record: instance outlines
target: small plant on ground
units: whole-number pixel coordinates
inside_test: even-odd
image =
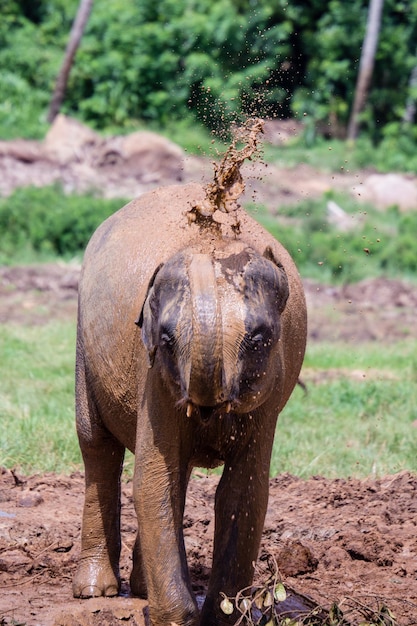
[[[369,602],[351,598],[345,598],[334,604],[327,611],[308,597],[298,593],[283,583],[275,560],[270,554],[267,558],[267,576],[265,582],[261,585],[241,590],[233,599],[222,593],[221,609],[225,615],[238,614],[234,626],[398,626],[398,622],[386,603],[379,598],[372,598]],[[347,620],[355,613],[355,622]]]
[[[296,593],[288,587],[284,586],[275,560],[271,555],[267,560],[267,578],[262,585],[241,590],[234,598],[229,598],[224,593],[220,606],[221,610],[228,616],[235,612],[239,615],[234,626],[322,626],[326,624],[327,614],[323,609],[308,598]],[[347,626],[346,622],[338,622],[336,626]],[[293,610],[296,603],[297,608]],[[291,600],[295,599],[295,603]]]

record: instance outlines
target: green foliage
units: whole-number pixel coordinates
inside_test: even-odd
[[[381,134],[382,138],[379,144],[377,150],[373,149],[373,160],[369,160],[378,170],[383,172],[396,171],[401,171],[417,173],[417,126],[409,124],[401,124],[397,122],[391,122],[384,127]]]
[[[17,135],[24,136],[28,136],[35,139],[39,139],[43,137],[47,129],[43,111],[47,104],[47,94],[38,90],[32,90],[25,79],[11,72],[6,71],[0,74],[0,92],[2,96],[0,103],[0,121],[1,137],[3,140],[14,139]]]
[[[157,3],[146,1],[139,6],[135,1],[121,4],[114,0],[105,5],[96,7],[88,25],[88,31],[71,78],[71,93],[67,100],[67,106],[80,111],[84,117],[100,127],[115,122],[121,124],[133,117],[164,123],[169,117],[182,118],[190,107],[210,128],[221,128],[242,110],[252,110],[255,106],[258,112],[276,107],[286,96],[285,88],[273,79],[268,90],[264,89],[264,81],[271,78],[270,61],[278,55],[281,59],[290,53],[289,36],[292,26],[284,20],[282,7],[271,9],[271,3],[263,0],[255,10],[227,0],[214,3],[209,0],[201,0],[195,3],[167,0]]]
[[[333,132],[346,126],[351,107],[359,66],[360,53],[364,39],[369,2],[364,0],[356,0],[348,3],[341,0],[333,0],[324,6],[321,15],[317,15],[316,28],[312,30],[311,25],[301,35],[304,43],[303,52],[306,57],[306,78],[293,95],[292,108],[295,113],[308,113],[310,122],[310,132],[314,133],[317,122],[323,122],[333,127]],[[408,97],[413,95],[410,85],[410,75],[417,62],[415,45],[417,29],[417,0],[405,0],[401,2],[385,0],[381,28],[372,82],[367,105],[362,115],[362,123],[372,137],[379,140],[385,124],[401,121]],[[398,124],[398,129],[401,133],[406,132]]]
[[[315,200],[307,200],[297,205],[280,206],[276,217],[261,207],[253,207],[251,211],[254,217],[260,222],[287,248],[294,259],[302,276],[316,279],[325,282],[350,283],[374,276],[406,276],[415,280],[417,271],[417,259],[414,234],[417,230],[417,212],[402,213],[395,206],[383,212],[357,202],[349,196],[330,192]],[[344,210],[351,219],[352,229],[345,233],[330,225],[327,216],[327,204],[330,200],[336,201]],[[280,216],[286,216],[286,221],[280,220]]]
[[[63,112],[80,117],[99,128],[110,126],[130,127],[133,119],[164,126],[169,120],[198,119],[210,128],[222,133],[243,114],[282,116],[306,114],[306,138],[311,142],[315,137],[318,123],[321,132],[330,125],[329,132],[343,132],[351,107],[369,5],[368,0],[317,2],[273,0],[159,0],[110,0],[105,3],[95,3],[71,72]],[[39,136],[45,128],[37,126],[43,120],[78,4],[77,0],[39,0],[35,2],[3,0],[0,30],[0,128],[2,136]],[[362,122],[374,140],[383,141],[388,124],[391,144],[395,134],[409,138],[410,133],[401,123],[408,98],[416,98],[415,87],[410,86],[410,74],[416,63],[417,0],[386,0],[372,86]]]
[[[77,2],[73,0],[56,0],[52,3],[46,2],[15,2],[11,0],[4,0],[2,4],[2,18],[0,22],[0,126],[2,139],[17,137],[39,138],[43,136],[47,127],[45,120],[47,107],[59,67],[62,62],[62,57]]]
[[[92,234],[99,224],[126,203],[120,199],[106,200],[97,198],[92,195],[81,196],[73,195],[65,195],[58,186],[40,188],[30,187],[17,189],[10,197],[0,199],[0,263],[9,264],[17,261],[23,251],[31,250],[40,255],[59,255],[65,257],[82,253]]]

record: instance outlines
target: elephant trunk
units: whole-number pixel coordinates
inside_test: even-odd
[[[188,398],[193,405],[212,407],[224,402],[223,379],[223,353],[222,320],[218,297],[215,273],[211,258],[204,254],[195,254],[192,258],[189,268],[189,275],[192,298],[192,332],[191,361],[188,388]]]

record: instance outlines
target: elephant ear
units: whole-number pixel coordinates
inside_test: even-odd
[[[142,331],[142,339],[148,354],[149,369],[153,366],[157,347],[157,344],[154,329],[154,322],[155,299],[154,284],[157,276],[164,264],[160,264],[154,272],[149,282],[144,302],[138,318],[135,323]]]
[[[278,285],[278,290],[279,294],[278,301],[278,305],[279,313],[282,313],[286,305],[289,295],[289,286],[288,279],[287,275],[283,266],[280,262],[275,256],[271,247],[269,245],[264,251],[263,256],[268,260],[275,265],[277,269]]]

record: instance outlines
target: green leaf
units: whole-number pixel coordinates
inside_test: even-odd
[[[234,610],[234,606],[233,605],[227,597],[225,596],[221,602],[220,604],[220,608],[222,612],[226,615],[230,615],[232,614]]]
[[[275,586],[274,591],[274,597],[277,602],[282,602],[286,600],[287,594],[286,590],[283,584],[279,583]]]

